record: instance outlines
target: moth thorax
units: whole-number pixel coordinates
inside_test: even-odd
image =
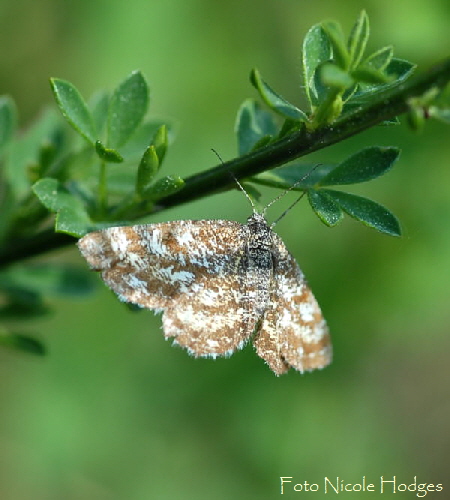
[[[247,226],[250,234],[249,241],[249,247],[263,247],[270,248],[272,243],[272,233],[263,215],[255,213],[247,220]]]

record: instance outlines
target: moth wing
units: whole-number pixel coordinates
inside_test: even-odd
[[[301,372],[322,368],[331,362],[332,350],[329,332],[319,306],[308,285],[303,274],[294,258],[289,252],[280,238],[274,233],[274,277],[270,305],[263,317],[260,328],[255,336],[254,343],[257,353],[277,375],[287,372],[291,367]]]
[[[256,323],[251,313],[252,304],[244,299],[245,278],[239,270],[246,251],[246,227],[234,221],[216,220],[206,221],[181,221],[158,224],[110,228],[87,235],[79,241],[79,249],[92,268],[101,271],[103,280],[121,299],[147,308],[164,310],[163,327],[166,338],[173,337],[175,343],[187,349],[194,356],[219,356],[228,355],[242,346],[254,330]]]
[[[201,220],[199,221],[178,221],[163,223],[110,228],[90,233],[79,240],[78,247],[92,269],[100,271],[104,282],[123,300],[149,309],[163,309],[181,297],[192,292],[192,286],[202,281],[207,277],[230,272],[235,267],[236,255],[241,249],[242,244],[235,236],[243,226],[235,221],[217,220]]]

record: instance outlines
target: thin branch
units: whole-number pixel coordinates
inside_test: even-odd
[[[27,239],[20,240],[11,242],[0,250],[0,268],[31,258],[50,251],[62,248],[75,242],[74,236],[63,233],[55,233],[53,229],[46,229]]]
[[[246,178],[276,167],[334,144],[359,133],[371,127],[408,111],[408,99],[422,95],[431,88],[443,88],[450,80],[450,58],[432,68],[426,73],[408,80],[394,89],[380,94],[376,102],[345,116],[328,126],[311,132],[304,130],[294,133],[277,142],[235,159],[221,164],[216,167],[187,178],[185,187],[180,191],[159,201],[159,205],[165,208],[178,205],[195,200],[213,193],[232,189],[236,187],[233,179],[230,175],[230,169],[238,179]]]
[[[394,118],[408,110],[408,100],[413,97],[419,97],[432,88],[443,88],[450,80],[450,57],[423,74],[412,78],[395,88],[379,94],[377,101],[342,118],[326,127],[310,132],[305,129],[286,137],[281,140],[236,159],[224,163],[213,168],[187,178],[184,189],[158,201],[158,210],[180,205],[216,193],[235,188],[236,184],[230,174],[231,170],[238,179],[250,177],[329,146],[361,132],[386,120]],[[70,236],[46,230],[26,240],[14,242],[11,246],[0,250],[0,267],[65,246],[74,241]]]

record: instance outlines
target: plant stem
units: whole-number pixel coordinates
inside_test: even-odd
[[[450,80],[450,57],[432,68],[426,73],[408,80],[394,89],[380,94],[377,101],[344,117],[325,127],[308,132],[304,129],[287,136],[281,140],[236,159],[224,163],[214,168],[187,178],[183,189],[175,194],[159,200],[158,205],[164,208],[175,206],[218,192],[228,190],[236,187],[233,179],[230,175],[230,169],[238,179],[246,178],[281,165],[334,144],[389,119],[408,111],[408,100],[412,97],[422,96],[430,88],[443,88]]]
[[[74,237],[63,233],[55,233],[53,229],[47,229],[40,232],[30,238],[11,242],[11,244],[1,248],[0,257],[0,269],[7,266],[52,250],[59,249],[74,243],[75,241]]]
[[[98,220],[104,217],[106,213],[107,203],[107,189],[106,162],[101,160],[100,167],[99,175],[98,192],[98,205],[97,209],[98,215],[97,213]]]
[[[418,97],[433,88],[442,89],[450,80],[450,57],[425,73],[407,80],[395,88],[380,94],[376,102],[343,117],[328,126],[308,132],[305,128],[265,147],[185,179],[186,184],[182,190],[158,201],[158,210],[179,205],[219,192],[237,187],[230,171],[239,179],[250,177],[336,143],[389,119],[408,111],[408,99]],[[74,239],[70,236],[45,230],[26,240],[16,242],[10,247],[0,249],[0,267],[67,245]],[[100,208],[106,201],[106,195],[103,191],[102,185],[106,188],[104,181],[106,166],[101,166],[99,191],[99,204]]]

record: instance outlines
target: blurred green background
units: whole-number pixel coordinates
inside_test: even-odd
[[[312,156],[310,160],[337,161],[371,144],[401,146],[403,153],[393,172],[375,182],[358,187],[356,192],[385,204],[403,221],[404,237],[393,239],[347,219],[334,230],[323,226],[303,202],[276,227],[304,270],[330,324],[335,350],[334,364],[322,371],[303,375],[293,372],[277,379],[249,347],[225,360],[196,360],[163,340],[159,318],[147,311],[132,315],[103,285],[90,297],[74,301],[50,299],[56,313],[20,327],[41,332],[50,354],[42,359],[1,350],[0,355],[0,500],[100,500],[278,498],[280,476],[292,476],[294,482],[323,483],[325,476],[358,483],[363,475],[378,486],[380,475],[402,482],[443,483],[447,490],[450,442],[449,355],[450,211],[449,130],[431,122],[420,136],[403,127],[374,129]],[[179,133],[167,159],[165,173],[187,175],[215,165],[212,146],[226,159],[236,155],[233,127],[237,108],[244,99],[255,94],[248,81],[249,69],[258,66],[267,81],[293,102],[304,104],[300,78],[301,40],[309,27],[325,18],[338,18],[347,33],[362,7],[368,10],[372,28],[371,50],[393,43],[397,56],[414,61],[421,71],[447,55],[450,3],[446,0],[370,0],[363,2],[352,0],[283,0],[214,2],[205,0],[126,1],[1,0],[0,5],[0,94],[11,94],[18,103],[22,128],[27,126],[52,99],[47,79],[52,76],[70,80],[87,96],[99,88],[113,89],[131,70],[142,69],[152,89],[151,115],[173,118],[179,123]],[[241,193],[233,192],[159,214],[154,221],[193,218],[226,218],[244,222],[251,210]],[[43,257],[86,265],[74,248]],[[282,212],[284,201],[271,208],[270,219]],[[426,497],[448,498],[446,490]],[[307,497],[326,499],[322,490]],[[299,498],[303,493],[286,492],[287,498]],[[269,189],[264,195],[269,201],[277,192]],[[364,498],[370,494],[353,494],[352,498]]]

